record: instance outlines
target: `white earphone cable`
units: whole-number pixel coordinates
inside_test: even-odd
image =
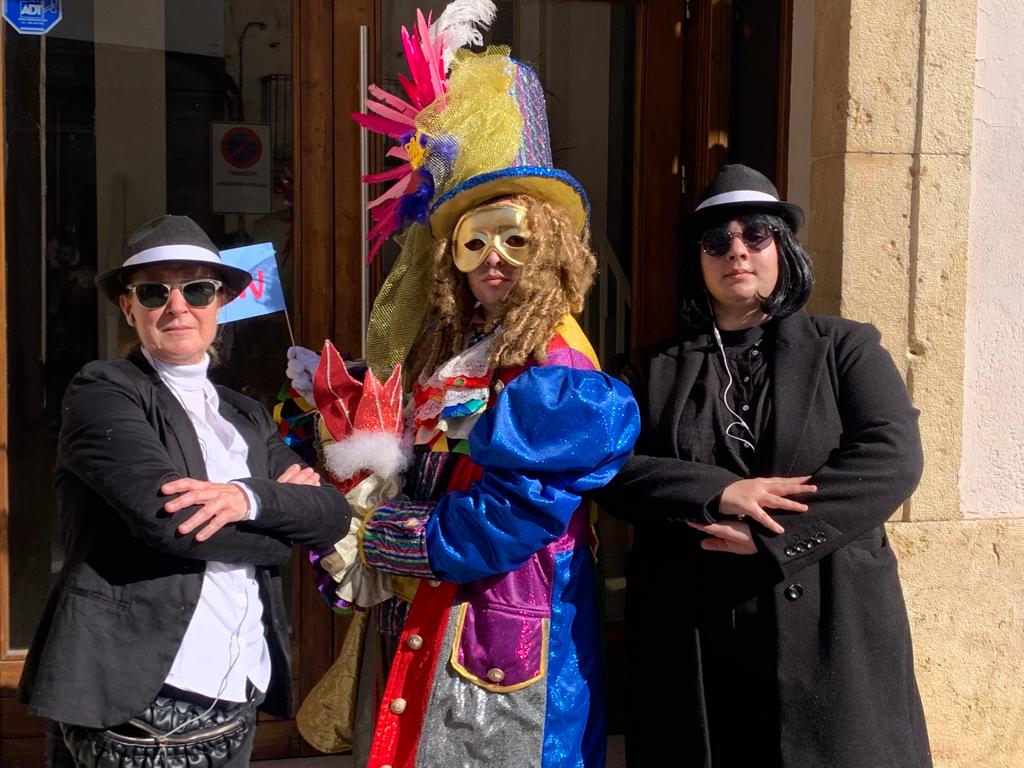
[[[163,735],[162,740],[173,735],[192,724],[203,720],[216,708],[228,684],[229,677],[242,655],[242,650],[240,638],[249,610],[248,592],[243,590],[245,598],[245,604],[241,619],[231,635],[229,641],[228,653],[229,663],[219,684],[217,693],[209,707],[199,714],[183,722]],[[190,419],[197,418],[190,410],[181,395],[166,377],[154,360],[154,366],[161,381],[168,388],[185,411]],[[207,448],[203,440],[199,438],[200,447],[205,461]],[[167,764],[166,746],[162,746],[161,754],[166,768]]]
[[[734,383],[720,334],[716,324],[712,321],[713,334],[720,353],[727,377],[727,384],[722,393],[722,400],[725,407],[735,420],[725,427],[725,435],[738,441],[752,451],[756,451],[756,447],[752,440],[754,436],[752,431],[745,421],[730,405],[728,401],[728,394]],[[730,430],[735,427],[741,427],[746,430],[751,439],[751,441],[737,434],[732,434]]]

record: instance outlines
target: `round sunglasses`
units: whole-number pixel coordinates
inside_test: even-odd
[[[775,227],[764,224],[752,224],[747,226],[740,232],[731,232],[726,226],[710,230],[704,233],[699,242],[701,249],[708,255],[712,257],[722,257],[729,251],[733,238],[739,237],[747,248],[753,251],[759,252],[765,249],[778,231]]]
[[[141,306],[150,309],[160,308],[166,305],[169,300],[172,290],[176,288],[180,290],[187,304],[194,308],[208,307],[213,301],[224,284],[221,280],[205,278],[170,284],[159,282],[141,282],[130,284],[127,287]]]

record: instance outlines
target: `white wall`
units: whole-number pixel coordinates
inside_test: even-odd
[[[977,48],[966,330],[964,434],[961,489],[966,516],[1024,516],[1024,247],[1016,227],[1024,211],[1024,50],[1019,43],[1024,37],[1024,19],[1017,4],[1000,0],[978,0]]]

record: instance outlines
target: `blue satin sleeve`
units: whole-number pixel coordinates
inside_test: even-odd
[[[425,543],[431,570],[445,580],[461,583],[514,570],[527,561],[531,555],[563,534],[584,493],[607,484],[626,461],[639,432],[639,412],[633,396],[624,384],[600,372],[556,366],[530,368],[507,385],[496,405],[486,411],[468,436],[473,460],[485,469],[482,477],[465,491],[448,493],[438,502],[425,528]]]

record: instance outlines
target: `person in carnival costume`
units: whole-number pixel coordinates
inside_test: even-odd
[[[744,165],[726,165],[719,171],[684,224],[681,291],[682,329],[677,338],[637,354],[625,374],[641,405],[643,428],[634,458],[597,497],[604,508],[634,524],[627,602],[627,761],[630,766],[657,765],[670,750],[675,764],[719,768],[930,768],[932,761],[914,670],[910,631],[895,559],[883,525],[916,488],[923,466],[917,414],[895,365],[873,325],[803,311],[812,287],[811,259],[795,236],[805,217],[798,206],[780,199],[775,186],[761,173]],[[650,658],[666,649],[664,610],[673,584],[672,681],[651,672]]]
[[[477,54],[457,48],[494,17],[493,3],[450,4],[433,29],[420,12],[414,33],[402,31],[413,80],[402,79],[408,102],[373,87],[370,114],[357,116],[360,123],[399,140],[390,154],[406,163],[366,180],[397,182],[373,203],[376,243],[408,223],[400,257],[374,305],[368,337],[369,388],[403,362],[413,383],[405,434],[413,445],[404,485],[406,496],[386,499],[372,507],[357,528],[358,557],[343,554],[345,544],[319,561],[330,570],[343,602],[353,603],[353,577],[331,567],[341,561],[361,578],[414,577],[412,596],[377,713],[368,766],[399,768],[442,766],[603,766],[605,745],[599,632],[589,513],[581,495],[608,482],[627,459],[638,431],[638,411],[627,387],[598,371],[597,357],[572,315],[580,313],[596,267],[588,244],[588,202],[582,187],[568,174],[552,167],[542,86],[532,70],[495,46]],[[320,412],[346,400],[339,358],[328,348],[313,377],[296,353],[290,368],[294,382],[313,390]],[[358,461],[337,473],[328,454],[327,468],[335,481],[350,482]],[[334,409],[345,422],[350,402]]]

